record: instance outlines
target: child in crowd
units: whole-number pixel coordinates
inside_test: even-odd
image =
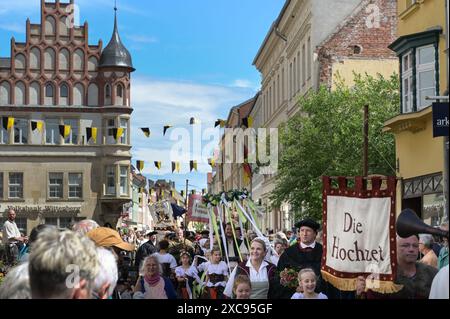
[[[179,296],[183,299],[192,299],[193,283],[196,278],[198,278],[197,270],[195,266],[191,265],[191,258],[190,254],[186,251],[181,251],[180,256],[180,261],[181,265],[175,268],[175,272],[176,278],[178,282],[178,292]]]
[[[317,293],[315,292],[317,280],[317,277],[313,269],[305,268],[300,271],[298,275],[299,288],[304,292],[302,293],[298,292],[294,293],[291,299],[328,299],[327,296],[322,293]]]
[[[227,282],[228,278],[228,268],[227,264],[223,261],[221,261],[221,252],[219,247],[215,246],[211,251],[211,257],[209,261],[198,266],[198,272],[205,271],[206,275],[206,281],[205,279],[209,299],[223,299],[223,292]]]
[[[251,283],[249,278],[245,275],[240,275],[235,278],[233,289],[233,294],[236,300],[237,299],[248,299],[250,298],[251,290]]]

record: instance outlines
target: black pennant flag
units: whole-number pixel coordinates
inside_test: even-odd
[[[144,133],[146,137],[150,137],[150,129],[148,128],[141,128],[142,132]]]
[[[138,170],[142,172],[142,171],[144,167],[144,161],[138,160],[137,160],[136,165]]]
[[[197,161],[195,160],[191,160],[190,163],[190,171],[191,173],[194,168],[197,172]]]
[[[164,137],[168,129],[172,127],[171,125],[165,125],[163,131],[163,133]]]
[[[155,161],[154,164],[155,166],[158,170],[161,169],[161,161]]]

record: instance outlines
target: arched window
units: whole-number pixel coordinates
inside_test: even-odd
[[[91,56],[88,61],[88,71],[93,72],[95,72],[96,71],[98,62],[96,57],[92,56]]]
[[[79,83],[75,85],[73,92],[73,105],[84,105],[84,86],[80,83]]]
[[[30,68],[33,69],[39,69],[40,67],[40,51],[38,48],[34,47],[30,52]]]
[[[0,83],[0,105],[9,105],[10,103],[10,95],[11,87],[9,83],[5,81],[4,81]]]
[[[38,82],[34,82],[30,85],[29,96],[29,104],[32,105],[36,105],[40,104],[40,86]]]
[[[98,96],[99,92],[97,84],[91,83],[88,88],[88,105],[91,106],[98,106]]]
[[[15,68],[18,70],[22,70],[26,68],[26,60],[24,55],[22,54],[17,54],[15,57]]]
[[[46,83],[45,90],[44,105],[53,105],[54,103],[54,88],[53,84],[49,83],[47,85]]]
[[[48,35],[54,35],[56,32],[56,23],[55,19],[51,16],[47,16],[46,18],[45,25],[45,34]]]
[[[110,98],[111,96],[111,86],[108,84],[106,84],[105,89],[105,98]]]
[[[69,90],[67,84],[62,84],[60,88],[60,97],[67,98],[69,95]]]
[[[84,53],[81,49],[77,49],[74,53],[73,59],[74,61],[74,70],[79,71],[83,70],[84,66]]]
[[[15,86],[15,104],[18,105],[25,105],[25,86],[23,82],[17,82]]]
[[[49,48],[45,50],[44,59],[45,63],[44,63],[46,71],[47,70],[54,70],[55,68],[55,51],[51,48]]]
[[[120,83],[117,87],[117,97],[121,97],[122,99],[123,95],[123,87]]]
[[[59,34],[63,36],[68,36],[69,34],[69,27],[70,27],[69,23],[70,19],[69,20],[67,16],[65,16],[60,19],[59,28]]]
[[[68,50],[64,48],[64,49],[61,50],[59,54],[59,69],[62,70],[68,70],[69,68],[69,63],[70,59],[69,57],[70,55]]]

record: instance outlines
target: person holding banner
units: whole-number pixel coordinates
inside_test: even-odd
[[[293,269],[297,271],[306,268],[312,268],[318,277],[318,289],[320,292],[321,288],[320,269],[323,249],[322,245],[316,242],[315,239],[320,226],[317,222],[311,219],[305,219],[295,224],[297,230],[297,243],[286,249],[279,259],[277,268],[280,273],[286,269]],[[278,297],[282,299],[290,299],[296,291],[297,288],[280,285],[277,290],[276,288]]]
[[[402,238],[397,235],[397,276],[395,283],[403,286],[401,290],[395,293],[385,294],[377,293],[371,290],[366,290],[366,279],[361,276],[357,278],[356,292],[357,298],[368,299],[428,299],[430,292],[432,282],[438,271],[434,268],[418,261],[419,251],[419,240],[418,236],[414,235],[407,238]]]
[[[241,260],[240,261],[240,256],[244,256],[248,255],[248,250],[246,245],[244,241],[239,238],[236,234],[236,242],[234,239],[233,233],[233,229],[231,223],[227,223],[225,229],[225,236],[227,248],[229,264],[231,271],[235,268]]]

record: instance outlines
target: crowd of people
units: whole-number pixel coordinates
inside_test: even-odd
[[[338,290],[322,278],[320,272],[323,248],[321,242],[320,225],[313,220],[305,219],[296,223],[296,232],[281,232],[262,237],[228,222],[219,236],[210,236],[209,231],[189,232],[182,228],[159,231],[153,230],[145,233],[113,228],[109,225],[100,226],[93,220],[78,221],[70,230],[59,230],[55,226],[41,225],[32,230],[29,238],[21,235],[15,223],[15,213],[11,208],[3,228],[3,240],[6,264],[12,265],[0,285],[0,299],[186,299],[347,299],[396,298],[448,298],[448,239],[436,240],[430,235],[412,236],[408,238],[397,238],[397,277],[395,282],[403,287],[399,292],[383,295],[366,288],[366,277],[356,278],[356,290],[351,292]],[[295,270],[294,277],[283,278],[290,269]],[[442,226],[448,228],[448,224]]]

